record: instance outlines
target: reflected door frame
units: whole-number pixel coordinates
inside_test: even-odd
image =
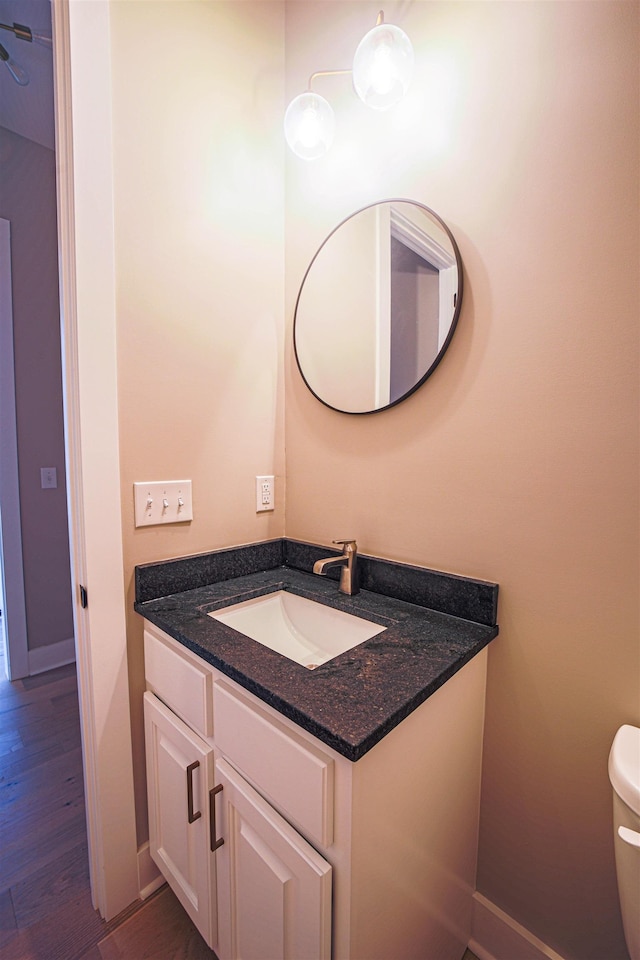
[[[439,270],[439,325],[438,350],[442,347],[450,328],[452,314],[456,306],[454,298],[457,288],[456,258],[432,237],[396,210],[390,209],[390,230],[392,235],[428,263]]]
[[[376,261],[375,265],[376,291],[375,376],[374,394],[377,407],[383,407],[390,403],[391,362],[390,356],[391,328],[391,237],[395,238],[429,264],[438,269],[439,285],[438,352],[442,347],[450,329],[452,315],[456,307],[457,274],[455,257],[431,236],[410,219],[391,206],[381,205],[376,208]]]

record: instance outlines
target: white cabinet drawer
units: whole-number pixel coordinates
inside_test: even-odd
[[[213,734],[212,681],[212,672],[188,655],[175,650],[159,635],[145,628],[144,635],[145,671],[147,686],[184,721],[205,738],[211,738]]]
[[[223,680],[214,682],[214,721],[216,733],[216,746],[227,758],[231,764],[253,782],[255,787],[311,838],[323,846],[329,846],[333,841],[334,786],[334,762],[332,758],[270,716]]]

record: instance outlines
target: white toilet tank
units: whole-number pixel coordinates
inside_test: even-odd
[[[614,838],[619,897],[626,941],[631,960],[640,960],[640,729],[630,725],[624,725],[617,731],[609,756],[609,777],[614,790]]]

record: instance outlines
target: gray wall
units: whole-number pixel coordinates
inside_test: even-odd
[[[12,275],[18,452],[28,645],[31,650],[73,637],[73,627],[65,478],[56,217],[55,152],[0,127],[0,216],[11,222]],[[40,489],[40,467],[57,467],[58,489]]]

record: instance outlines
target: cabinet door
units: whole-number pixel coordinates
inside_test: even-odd
[[[210,850],[209,811],[209,792],[213,784],[213,750],[151,693],[147,692],[144,697],[145,732],[150,843],[151,856],[209,946],[216,949],[217,930],[215,896],[215,862]]]
[[[331,867],[224,759],[216,761],[216,782],[223,787],[218,797],[218,836],[224,841],[217,851],[218,903],[219,939],[217,953],[222,960],[329,960],[331,953]]]

